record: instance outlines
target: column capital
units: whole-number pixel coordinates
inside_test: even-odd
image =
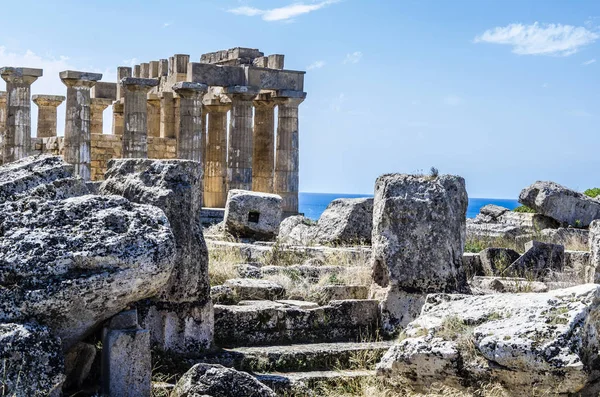
[[[255,108],[260,109],[264,109],[266,110],[274,108],[278,103],[271,95],[270,93],[261,93],[256,96],[256,97],[253,102]]]
[[[61,103],[65,101],[66,98],[64,96],[52,95],[32,95],[32,101],[39,107],[58,107]]]
[[[274,99],[279,102],[277,104],[292,107],[298,107],[305,99],[307,95],[306,92],[289,90],[278,90]]]
[[[0,77],[8,83],[22,83],[31,84],[44,74],[42,69],[27,68],[19,67],[2,67],[0,70]]]
[[[159,82],[157,79],[152,79],[131,77],[127,77],[120,80],[120,85],[130,91],[134,91],[138,90],[143,91],[148,91],[154,87],[158,86]]]
[[[208,86],[206,84],[191,82],[178,82],[171,87],[177,94],[186,99],[190,99],[198,97],[202,97],[208,90]]]
[[[91,87],[95,85],[97,81],[101,80],[103,74],[86,72],[66,70],[59,73],[60,78],[64,84],[70,87]]]
[[[90,105],[91,107],[100,108],[103,110],[107,108],[109,106],[113,104],[113,100],[105,98],[91,98],[91,102]]]
[[[258,95],[260,91],[258,88],[251,86],[242,86],[236,85],[238,86],[230,86],[224,88],[223,93],[227,96],[232,100],[240,100],[245,101],[243,100],[249,101],[254,99]]]
[[[226,104],[223,103],[219,104],[205,104],[204,107],[207,113],[227,113],[231,108],[231,104]]]

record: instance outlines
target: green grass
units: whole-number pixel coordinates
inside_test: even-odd
[[[600,188],[591,188],[584,191],[584,194],[592,198],[596,198],[599,194],[600,196]]]
[[[522,206],[516,207],[517,208],[513,209],[513,212],[524,213],[535,213],[537,212],[533,209],[524,205],[520,205]]]

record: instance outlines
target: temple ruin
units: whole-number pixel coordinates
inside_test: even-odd
[[[305,98],[304,85],[304,71],[284,70],[284,56],[277,54],[266,56],[257,49],[234,48],[201,55],[200,62],[191,62],[189,55],[177,54],[169,58],[117,69],[118,83],[101,81],[102,74],[77,71],[63,71],[59,76],[66,87],[66,96],[31,94],[31,86],[44,72],[40,69],[17,67],[0,68],[0,75],[6,83],[6,92],[0,91],[0,164],[15,161],[33,154],[59,154],[75,167],[77,174],[86,180],[96,181],[103,180],[108,160],[115,158],[188,159],[198,161],[203,169],[203,207],[224,208],[229,189],[244,189],[277,194],[282,196],[284,215],[298,213],[299,157],[298,108]],[[57,134],[57,107],[66,100],[65,130],[62,137]],[[103,134],[103,111],[112,106],[112,134]],[[39,107],[36,137],[31,136],[31,100]]]

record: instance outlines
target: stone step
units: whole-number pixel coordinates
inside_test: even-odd
[[[227,349],[199,358],[198,362],[217,364],[249,372],[276,372],[313,371],[324,371],[334,369],[352,370],[357,369],[372,369],[389,348],[393,345],[393,341],[381,341],[379,342],[361,342],[319,343],[253,347],[240,347],[232,349]]]
[[[345,381],[350,381],[363,378],[368,378],[376,376],[375,370],[343,370],[341,371],[322,371],[282,373],[254,374],[257,379],[275,391],[278,396],[295,397],[318,396],[318,388],[327,385],[338,385]]]
[[[367,339],[375,335],[380,325],[378,300],[358,300],[349,300],[331,301],[328,305],[315,308],[304,308],[288,305],[259,304],[253,305],[214,305],[215,339],[216,344],[223,347],[283,345],[294,343],[308,343],[358,341]]]

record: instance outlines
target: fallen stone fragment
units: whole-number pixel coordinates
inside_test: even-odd
[[[372,231],[373,217],[373,198],[356,198],[354,199],[337,199],[332,201],[327,207],[320,217],[316,225],[317,229],[316,238],[319,243],[344,244],[370,244]]]
[[[511,249],[505,248],[487,248],[479,253],[484,274],[487,276],[503,275],[505,270],[520,257],[519,253]]]
[[[553,271],[559,272],[563,270],[564,264],[564,247],[561,245],[531,241],[525,244],[526,252],[508,267],[503,273],[505,276],[525,277],[529,279],[539,279]]]
[[[247,373],[238,371],[215,364],[196,364],[187,372],[180,379],[171,393],[170,397],[193,397],[205,395],[217,397],[239,397],[243,396],[262,397],[276,397],[276,394],[269,388]]]

